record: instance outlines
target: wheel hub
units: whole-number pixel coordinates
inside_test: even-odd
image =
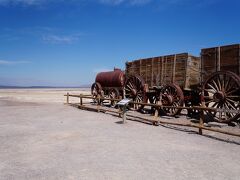
[[[226,96],[224,92],[220,91],[216,92],[213,96],[214,101],[217,102],[224,102],[226,98]]]
[[[173,100],[173,96],[169,95],[164,95],[164,98],[163,98],[165,101],[166,105],[172,105],[174,101]]]
[[[131,89],[131,92],[133,96],[136,96],[137,94],[137,90],[135,89]]]

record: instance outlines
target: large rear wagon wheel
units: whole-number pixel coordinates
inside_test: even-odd
[[[234,73],[233,72],[225,71],[221,71],[214,73],[207,79],[202,88],[203,102],[208,107],[221,109],[221,111],[219,112],[207,111],[207,115],[212,119],[218,122],[221,122],[228,123],[232,121],[237,121],[240,116],[240,77]]]
[[[144,88],[144,81],[141,77],[137,76],[129,76],[126,81],[124,87],[126,99],[127,98],[131,99],[135,102],[142,103],[146,101],[146,98]],[[134,105],[134,109],[139,110],[143,109],[143,105]]]
[[[176,84],[168,84],[163,87],[161,91],[160,98],[161,101],[163,106],[172,106],[170,107],[163,107],[163,109],[162,109],[164,113],[165,114],[169,116],[175,116],[181,113],[181,109],[175,108],[178,107],[183,106],[184,100],[184,96],[183,92],[180,87]]]

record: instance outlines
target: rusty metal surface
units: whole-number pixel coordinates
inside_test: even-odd
[[[114,71],[105,72],[101,72],[97,74],[95,82],[98,82],[103,88],[106,87],[122,87],[124,86],[125,76],[124,72],[119,69],[114,69]]]

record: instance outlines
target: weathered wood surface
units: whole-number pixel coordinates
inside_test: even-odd
[[[204,83],[208,76],[217,71],[223,70],[226,71],[230,71],[235,73],[240,76],[240,44],[235,44],[233,45],[232,45],[217,47],[202,49],[201,52],[201,70],[202,74],[201,81]]]
[[[146,84],[150,87],[158,86],[170,83],[174,83],[178,84],[181,88],[186,89],[190,89],[194,86],[198,85],[200,82],[200,58],[192,56],[187,53],[183,53],[181,54],[177,54],[157,57],[142,59],[129,62],[126,62],[126,71],[127,75],[137,75],[141,76],[144,80]]]
[[[201,107],[203,106],[197,106],[187,107],[179,106],[175,107],[171,106],[165,106],[158,104],[145,103],[139,102],[134,102],[132,101],[128,103],[130,104],[134,104],[148,106],[159,108],[167,108],[184,109],[189,109],[194,110],[192,109],[203,111],[201,110],[206,111],[220,112],[224,112],[235,113],[239,111],[237,110],[225,109],[219,108],[205,107],[207,106]],[[69,100],[70,102],[69,97],[74,97],[78,98],[87,99],[100,100],[98,99],[105,100],[110,100],[119,101],[122,99],[114,99],[102,97],[96,98],[92,97],[88,95],[79,95],[67,94],[63,96],[66,96],[68,98],[68,102]],[[69,104],[69,101],[68,103],[65,104]]]
[[[133,118],[139,121],[148,122],[152,123],[154,125],[164,124],[173,125],[190,127],[199,129],[199,134],[201,135],[203,134],[202,130],[206,130],[220,133],[235,136],[240,137],[240,133],[228,132],[220,129],[205,127],[203,123],[203,119],[201,120],[199,124],[187,123],[181,123],[166,121],[161,120],[161,117],[156,117],[152,118],[152,117],[147,118],[126,114],[126,118],[129,120],[133,120],[131,119]],[[121,117],[122,111],[116,110],[105,109],[100,107],[94,108],[95,107],[86,106],[75,103],[69,103],[69,105],[76,107],[83,110],[98,112],[104,113],[108,112],[117,114],[120,118]]]

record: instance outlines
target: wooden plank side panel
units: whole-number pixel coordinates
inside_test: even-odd
[[[176,63],[175,74],[175,78],[174,83],[178,84],[180,87],[184,88],[185,83],[186,79],[186,72],[187,70],[186,65],[188,58],[189,55],[186,53],[178,55],[176,57]]]
[[[132,62],[127,62],[126,65],[126,71],[127,75],[140,75],[140,61],[134,61]]]
[[[148,58],[146,61],[146,79],[145,83],[147,83],[151,88],[152,86],[152,58]]]
[[[217,71],[217,66],[216,68],[217,60],[216,54],[217,56],[216,48],[209,48],[207,49],[202,49],[201,54],[201,67],[202,81],[205,81],[209,75]]]
[[[191,67],[191,68],[196,70],[194,72],[190,71],[191,73],[187,74],[188,68],[188,62],[190,55],[187,53],[181,53],[183,54],[170,55],[157,57],[149,58],[144,59],[130,62],[126,64],[126,72],[129,72],[129,74],[135,74],[139,75],[144,79],[145,83],[149,85],[149,87],[158,86],[166,84],[173,83],[173,81],[177,84],[182,88],[186,88],[186,83],[188,88],[194,83],[195,85],[196,81],[192,79],[197,76],[199,77],[199,73],[196,69],[197,66]],[[192,59],[198,62],[198,66],[199,64],[199,58],[196,57],[195,60],[193,57]],[[187,78],[187,75],[192,78]],[[193,77],[190,76],[195,76]]]
[[[147,64],[147,59],[142,59],[141,62],[140,70],[141,70],[140,76],[142,77],[146,84],[147,83],[148,85],[147,78],[147,68],[146,70]]]
[[[194,89],[199,86],[200,82],[200,58],[198,57],[190,56],[188,57],[187,66],[187,73],[185,83],[185,87],[183,88],[187,90],[190,89]]]
[[[219,70],[224,70],[233,72],[237,74],[238,75],[240,75],[240,62],[239,57],[240,45],[238,44],[234,44],[236,45],[231,45],[218,47],[202,49],[201,52],[201,71],[202,77],[200,81],[205,82],[208,77],[209,76],[213,73]]]
[[[152,86],[158,86],[162,83],[160,83],[161,77],[161,59],[160,57],[156,57],[152,59],[152,74],[153,72],[152,77],[153,83],[152,81]]]
[[[238,75],[240,75],[239,70],[239,45],[233,45],[231,46],[227,46],[221,47],[220,54],[221,59],[220,62],[220,68],[221,70],[225,70],[233,72],[237,74]]]
[[[174,55],[168,55],[170,56],[165,56],[165,57],[163,61],[163,79],[162,84],[168,84],[172,82],[173,67],[174,63]]]

